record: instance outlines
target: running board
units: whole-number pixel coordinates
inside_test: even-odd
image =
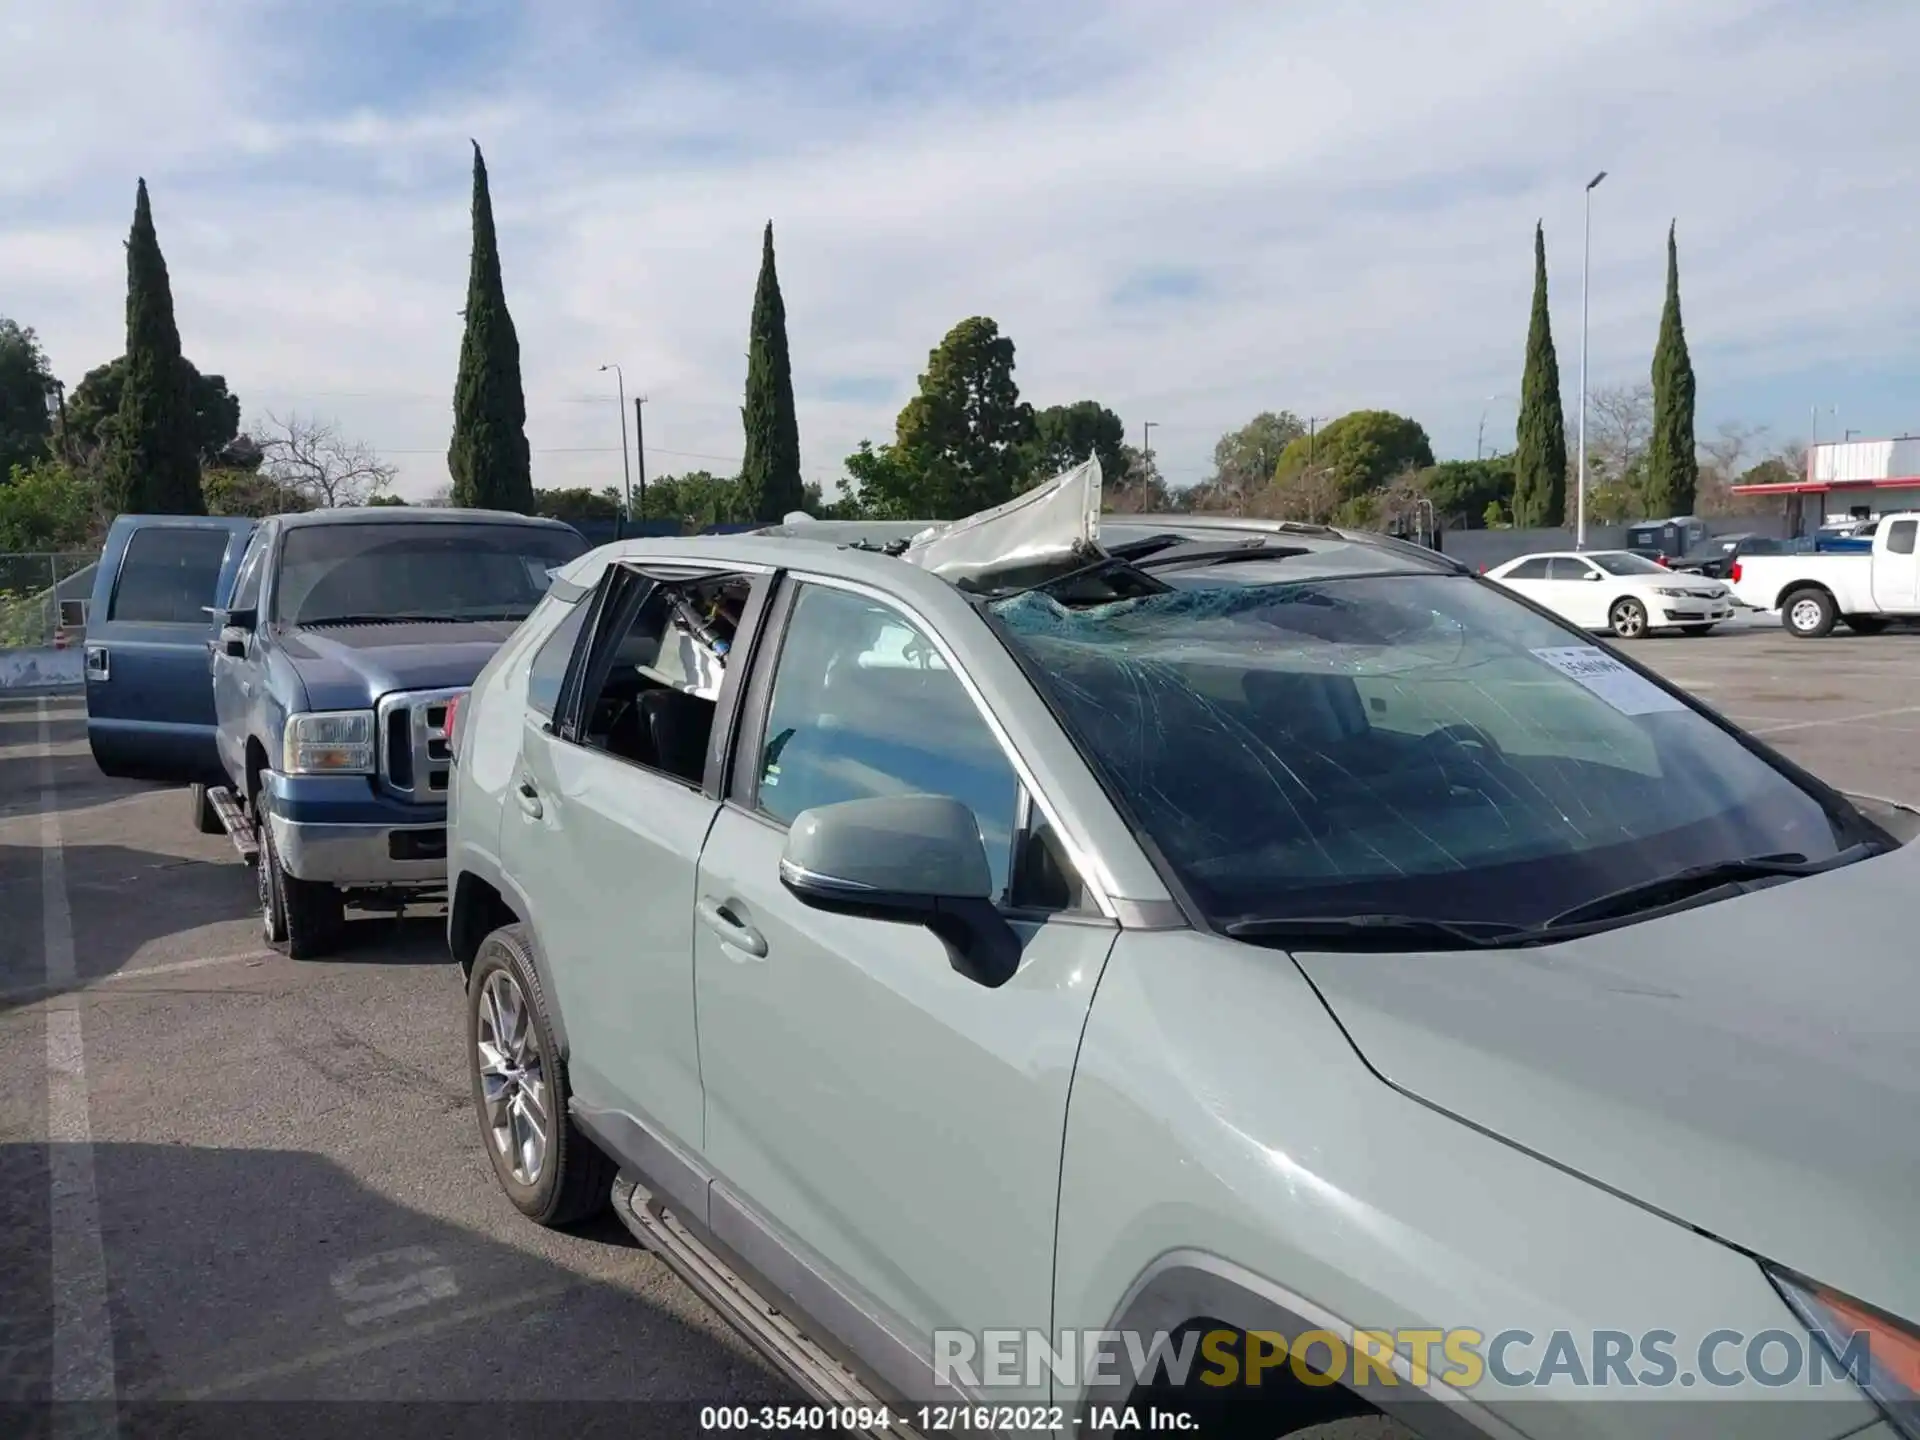
[[[865,1430],[846,1425],[841,1433],[884,1437],[888,1440],[920,1440],[920,1436],[903,1421],[901,1405],[888,1402],[814,1342],[789,1318],[683,1225],[673,1213],[640,1184],[624,1173],[612,1186],[615,1213],[640,1243],[657,1255],[703,1299],[716,1309],[760,1354],[822,1406],[892,1416],[892,1424]]]
[[[258,848],[254,840],[250,825],[232,791],[225,786],[207,789],[206,799],[220,820],[241,859],[250,866],[258,862]]]

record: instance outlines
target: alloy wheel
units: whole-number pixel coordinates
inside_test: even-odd
[[[493,1143],[517,1184],[536,1185],[544,1172],[551,1132],[547,1079],[537,1031],[525,995],[511,973],[503,968],[486,975],[476,1023],[476,1044],[486,1125]]]
[[[1618,637],[1631,639],[1639,637],[1646,627],[1646,614],[1634,601],[1622,601],[1615,607],[1612,617],[1612,628]]]

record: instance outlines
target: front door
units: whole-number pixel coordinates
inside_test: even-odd
[[[110,531],[97,575],[84,658],[89,744],[100,770],[111,776],[178,783],[224,783],[216,735],[216,717],[207,646],[214,629],[211,611],[229,588],[255,521],[247,519],[214,517],[130,516],[117,520]]]
[[[797,585],[764,712],[750,705],[733,787],[702,853],[697,890],[696,971],[714,1226],[737,1248],[785,1255],[852,1296],[857,1332],[840,1336],[894,1387],[922,1389],[936,1332],[1049,1326],[1057,1188],[1066,1104],[1078,1039],[1116,928],[1077,909],[1071,882],[1026,894],[1029,866],[1010,863],[1022,847],[1047,843],[1001,744],[933,639],[896,608],[822,581]],[[786,829],[802,810],[839,800],[906,791],[952,795],[974,809],[1001,894],[1026,942],[1020,971],[1002,987],[989,990],[955,972],[942,941],[921,927],[826,913],[802,905],[779,882]],[[1045,1373],[1034,1391],[995,1390],[994,1400],[1046,1395]],[[727,1233],[730,1201],[742,1206],[743,1229]]]
[[[1916,532],[1920,530],[1920,522],[1909,517],[1887,522],[1879,553],[1873,558],[1873,593],[1875,602],[1881,609],[1898,612],[1920,610],[1920,547],[1916,547]]]
[[[532,660],[521,752],[501,837],[503,862],[538,906],[529,918],[547,955],[569,1041],[569,1076],[576,1100],[593,1110],[628,1115],[662,1140],[696,1151],[702,1139],[702,1103],[695,1031],[692,930],[696,863],[719,803],[706,784],[706,751],[720,700],[699,694],[660,665],[663,651],[678,653],[667,601],[656,582],[616,564],[595,596],[559,627]]]
[[[1554,556],[1548,562],[1548,574],[1543,586],[1549,597],[1545,603],[1570,623],[1589,630],[1605,628],[1608,623],[1606,585],[1599,583],[1601,572],[1589,562],[1576,556]]]

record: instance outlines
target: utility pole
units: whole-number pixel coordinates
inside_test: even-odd
[[[630,524],[634,517],[632,505],[633,498],[631,469],[627,448],[626,415],[623,372],[618,364],[604,364],[600,367],[601,373],[611,368],[616,374],[619,393],[619,411],[622,439],[621,451],[623,462],[625,517]]]
[[[1329,417],[1315,417],[1310,415],[1307,420],[1309,445],[1308,462],[1307,468],[1310,472],[1314,466],[1317,424]]]
[[[646,396],[636,396],[633,400],[635,436],[635,447],[637,455],[639,472],[639,504],[644,510],[646,483],[646,470],[645,466],[642,409],[647,400]]]
[[[1150,422],[1143,422],[1143,440],[1142,453],[1143,457],[1150,461],[1152,456],[1151,445],[1151,430],[1157,426],[1159,422]]]
[[[1588,298],[1590,273],[1591,223],[1591,196],[1594,189],[1608,176],[1603,169],[1586,186],[1584,202],[1584,220],[1585,232],[1583,248],[1582,305],[1578,447],[1576,550],[1584,550],[1586,536],[1587,449],[1586,440],[1588,340]]]

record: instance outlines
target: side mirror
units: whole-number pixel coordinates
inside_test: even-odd
[[[945,796],[903,795],[851,800],[804,811],[793,821],[780,865],[781,882],[803,904],[824,911],[925,926],[946,943],[954,970],[985,987],[998,988],[1018,970],[1021,939],[994,904],[991,872],[974,814],[965,804]]]
[[[1597,571],[1590,569],[1584,573],[1583,578],[1589,582],[1600,582],[1604,577]]]
[[[257,610],[252,608],[222,610],[215,607],[212,612],[220,624],[218,643],[220,651],[229,657],[244,658],[247,652],[248,641],[257,624]]]

